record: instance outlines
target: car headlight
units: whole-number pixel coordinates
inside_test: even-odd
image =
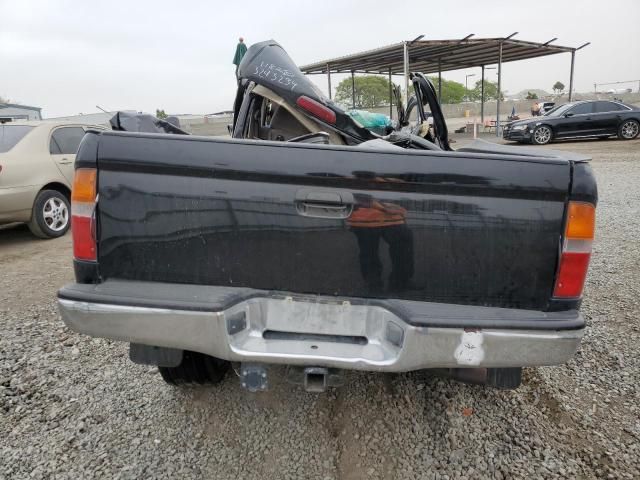
[[[527,125],[517,125],[512,127],[513,130],[523,130],[527,129]]]

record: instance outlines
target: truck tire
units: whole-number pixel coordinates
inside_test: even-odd
[[[31,219],[27,226],[36,237],[47,239],[63,236],[69,228],[71,219],[69,199],[62,193],[55,190],[42,190],[37,195],[33,206]]]
[[[184,351],[181,363],[175,367],[158,367],[160,374],[165,382],[172,385],[195,384],[201,385],[208,384],[218,384],[223,380],[230,367],[230,363],[226,361],[197,352],[188,351]]]

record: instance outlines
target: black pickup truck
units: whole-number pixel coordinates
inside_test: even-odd
[[[243,386],[254,391],[267,388],[269,364],[287,364],[308,390],[322,390],[333,383],[340,369],[394,372],[430,369],[508,389],[519,385],[522,366],[555,365],[569,360],[579,345],[585,325],[579,309],[593,241],[597,190],[588,159],[564,153],[479,142],[455,151],[449,146],[446,125],[431,83],[420,74],[412,74],[418,122],[409,125],[405,115],[384,135],[374,134],[317,91],[278,44],[272,41],[251,46],[240,67],[232,138],[206,138],[178,134],[111,131],[86,134],[78,152],[72,202],[72,228],[76,282],[59,290],[58,297],[62,318],[70,328],[89,335],[129,342],[132,361],[157,365],[168,383],[217,383],[235,361]]]

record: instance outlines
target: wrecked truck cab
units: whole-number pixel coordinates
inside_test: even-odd
[[[398,108],[398,122],[382,121],[376,116],[388,117],[383,115],[359,111],[346,111],[324,95],[298,68],[281,46],[275,40],[258,43],[249,48],[239,68],[238,89],[234,106],[234,122],[230,132],[234,138],[280,141],[315,141],[318,133],[328,134],[327,143],[338,145],[357,145],[373,140],[381,139],[404,148],[432,150],[438,149],[450,150],[446,123],[438,102],[433,84],[420,73],[412,74],[412,84],[415,92],[411,106],[417,109],[417,123],[409,127],[406,115],[399,99],[399,91],[395,91]]]
[[[239,86],[234,107],[234,120],[232,134],[233,138],[248,138],[286,141],[301,135],[324,131],[330,135],[330,143],[354,145],[380,137],[358,124],[351,116],[323,94],[298,68],[282,47],[277,42],[270,40],[251,45],[238,68]]]
[[[232,138],[243,139],[356,146],[374,140],[382,140],[403,148],[433,150],[440,149],[449,150],[446,126],[432,83],[419,73],[411,74],[415,93],[405,112],[398,87],[394,90],[398,112],[398,120],[393,122],[386,115],[354,109],[346,111],[324,95],[298,68],[280,45],[273,40],[258,43],[249,48],[238,69],[238,88],[234,104],[233,123],[227,127]],[[178,126],[149,115],[120,112],[110,121],[115,131],[185,134]],[[414,107],[417,111],[417,122],[411,126],[407,120],[408,114]],[[426,114],[425,106],[430,109]]]

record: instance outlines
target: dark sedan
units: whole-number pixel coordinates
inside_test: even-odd
[[[640,109],[615,101],[580,101],[560,105],[542,116],[518,121],[505,125],[503,132],[503,139],[542,145],[558,139],[599,137],[604,138],[615,136],[625,140],[632,140],[638,136],[640,129]]]

